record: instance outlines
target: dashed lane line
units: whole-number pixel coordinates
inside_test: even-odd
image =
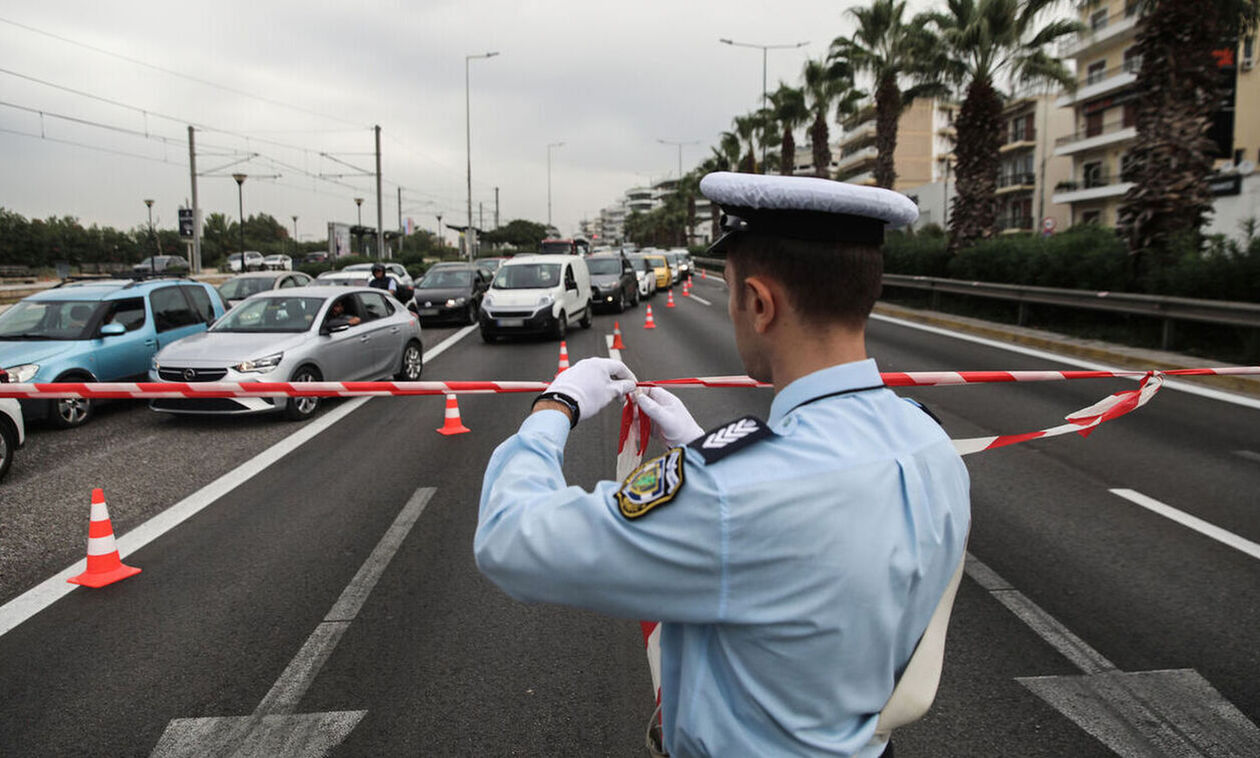
[[[434,488],[422,487],[414,493],[335,603],[250,716],[175,719],[168,724],[151,755],[155,758],[216,755],[266,755],[281,758],[324,754],[341,742],[366,714],[363,710],[297,714],[297,706],[326,662],[434,494]]]
[[[693,293],[687,296],[690,299],[698,302],[706,306],[710,306],[713,304],[711,302]]]
[[[371,397],[360,397],[348,401],[308,422],[297,431],[163,511],[118,538],[116,542],[120,555],[125,557],[158,538],[262,472],[281,459],[364,405]],[[0,637],[80,586],[66,581],[85,570],[86,559],[82,559],[0,606]],[[444,340],[425,354],[426,363],[440,355],[474,330],[476,326],[468,326]]]
[[[1241,552],[1253,558],[1260,559],[1260,545],[1222,528],[1131,489],[1117,488],[1109,490],[1111,493],[1193,530],[1218,542]]]

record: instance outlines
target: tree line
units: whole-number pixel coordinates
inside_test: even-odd
[[[705,160],[679,182],[678,197],[647,214],[631,214],[626,223],[627,237],[641,244],[684,243],[693,238],[698,179],[710,171],[795,174],[796,133],[802,129],[811,147],[812,175],[831,179],[830,130],[870,106],[876,125],[875,185],[892,189],[896,180],[894,159],[900,115],[920,97],[950,97],[960,99],[955,141],[956,192],[952,202],[947,250],[954,254],[998,235],[998,181],[1003,130],[1002,109],[1014,90],[1043,84],[1074,92],[1077,78],[1050,50],[1059,40],[1087,31],[1079,21],[1052,17],[1059,0],[948,0],[942,8],[908,17],[905,0],[874,0],[869,5],[848,10],[857,27],[852,35],[834,39],[826,56],[806,61],[797,84],[782,83],[769,97],[769,105],[735,117]],[[1131,280],[1148,279],[1173,266],[1188,247],[1202,251],[1208,242],[1202,231],[1213,202],[1210,187],[1213,145],[1206,135],[1223,92],[1213,51],[1232,43],[1260,21],[1260,0],[1131,0],[1140,19],[1135,52],[1142,62],[1136,78],[1136,142],[1121,179],[1135,184],[1126,196],[1119,229],[1127,249]],[[870,84],[871,92],[858,88],[859,80]]]

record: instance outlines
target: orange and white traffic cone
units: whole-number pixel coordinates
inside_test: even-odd
[[[102,587],[140,573],[141,569],[123,564],[116,546],[112,527],[102,489],[94,488],[91,497],[91,509],[86,561],[86,571],[66,581],[94,588]]]
[[[626,348],[622,340],[622,335],[619,326],[619,322],[614,321],[614,328],[612,349],[621,350],[625,350]]]
[[[558,367],[556,374],[558,376],[570,367],[570,365],[566,342],[562,340],[560,344]]]
[[[446,394],[446,401],[444,425],[437,432],[447,436],[466,433],[472,431],[464,426],[461,419],[456,394]]]
[[[673,290],[671,289],[668,294],[668,297],[666,305],[667,308],[672,308],[676,307],[673,294]]]
[[[702,279],[708,280],[707,279],[707,269],[701,269],[702,271]]]
[[[646,320],[644,326],[645,329],[655,329],[656,327],[653,316],[652,309],[650,303],[647,307]]]
[[[690,280],[685,280],[682,290],[683,297],[690,296]]]

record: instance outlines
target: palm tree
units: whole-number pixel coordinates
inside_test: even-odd
[[[783,130],[780,166],[780,175],[790,176],[794,173],[796,148],[794,131],[808,120],[810,113],[806,106],[805,94],[803,88],[794,88],[782,83],[779,88],[770,95],[776,121],[782,126]]]
[[[1206,135],[1220,102],[1220,73],[1212,53],[1254,26],[1260,18],[1260,0],[1142,0],[1139,9],[1142,15],[1135,49],[1141,63],[1136,79],[1136,141],[1122,179],[1133,182],[1119,215],[1119,225],[1126,238],[1136,274],[1146,277],[1168,262],[1173,242],[1184,237],[1200,243],[1202,225],[1213,204],[1208,182],[1215,145]]]
[[[740,138],[735,132],[725,131],[720,134],[718,147],[711,148],[712,158],[716,167],[712,170],[730,171],[735,169],[739,163],[742,150]]]
[[[1067,35],[1083,30],[1080,22],[1062,19],[1040,25],[1040,17],[1058,0],[949,0],[947,13],[929,13],[916,19],[916,24],[935,29],[938,36],[935,46],[937,54],[944,54],[947,75],[965,95],[956,122],[956,195],[953,201],[950,228],[950,249],[957,250],[964,243],[994,236],[998,209],[996,194],[1002,136],[1003,95],[994,82],[1003,76],[1016,85],[1057,84],[1071,91],[1077,82],[1061,61],[1046,54],[1045,47]]]
[[[755,137],[760,125],[760,119],[756,112],[742,116],[736,116],[733,120],[734,130],[740,142],[741,148],[747,143],[748,152],[738,163],[737,171],[747,173],[756,173],[757,168],[756,161],[756,152]]]
[[[896,178],[894,160],[899,118],[916,98],[944,94],[944,88],[935,81],[940,72],[929,52],[931,38],[919,24],[908,24],[903,21],[906,0],[874,0],[869,8],[850,8],[850,13],[857,19],[858,27],[851,38],[838,37],[832,42],[829,61],[847,61],[854,71],[869,73],[874,80],[877,155],[874,175],[878,187],[893,188]],[[902,82],[907,79],[913,83],[903,91]]]
[[[812,148],[812,157],[815,177],[830,178],[829,169],[831,162],[830,138],[828,121],[833,108],[838,122],[855,112],[859,102],[866,98],[866,93],[855,89],[850,66],[843,60],[824,61],[811,59],[807,61],[802,72],[803,85],[807,108],[812,117],[808,130]]]

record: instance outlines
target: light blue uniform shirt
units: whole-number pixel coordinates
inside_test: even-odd
[[[602,481],[591,494],[565,484],[561,467],[569,420],[557,410],[533,414],[492,456],[484,480],[474,552],[481,571],[515,599],[572,605],[630,619],[661,620],[662,735],[673,756],[798,755],[878,755],[885,745],[870,743],[877,719],[963,554],[970,517],[968,473],[943,430],[924,411],[883,388],[874,360],[821,369],[788,385],[774,399],[768,426],[775,433],[708,465],[693,447],[685,448],[683,482],[674,499],[633,520],[622,517],[615,495],[622,484]]]

